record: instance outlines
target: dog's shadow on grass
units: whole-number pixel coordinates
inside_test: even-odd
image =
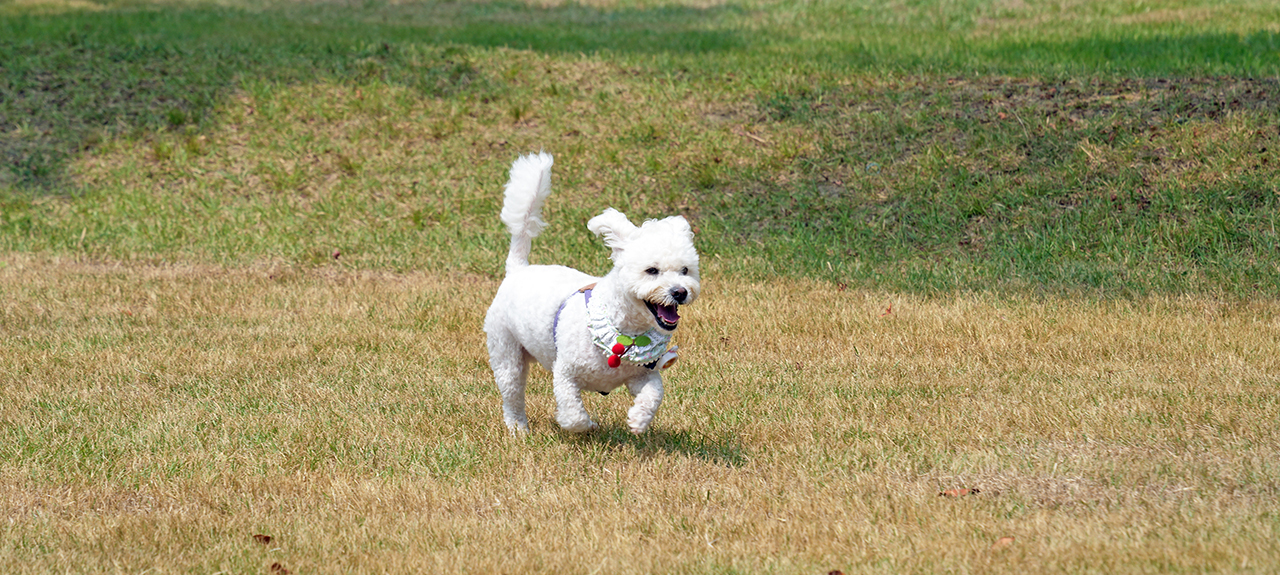
[[[674,454],[697,458],[709,463],[730,467],[741,467],[749,458],[749,453],[738,441],[730,436],[710,437],[684,429],[675,430],[651,429],[640,435],[633,434],[624,426],[605,426],[598,430],[580,437],[579,442],[584,446],[594,445],[606,447],[612,450],[629,447],[642,456],[650,456],[656,454]]]

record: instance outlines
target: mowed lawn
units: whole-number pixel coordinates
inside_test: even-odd
[[[636,438],[625,429],[626,396],[587,398],[603,430],[580,438],[556,430],[546,372],[532,381],[531,437],[508,438],[489,376],[479,324],[496,280],[467,274],[399,274],[313,269],[85,264],[10,256],[0,270],[4,292],[3,421],[6,572],[90,571],[265,572],[276,562],[294,572],[819,572],[1268,571],[1277,565],[1277,479],[1280,475],[1277,384],[1280,307],[1275,302],[1226,304],[1196,297],[1117,302],[965,296],[925,299],[790,279],[764,283],[721,280],[687,313],[678,342],[687,352],[670,374],[668,397],[650,433]]]
[[[940,573],[1280,572],[1280,108],[1280,8],[1264,1],[1020,2],[549,1],[545,2],[46,2],[0,4],[0,571],[8,573]],[[556,429],[548,373],[533,370],[529,437],[509,437],[487,363],[481,318],[500,280],[507,239],[497,218],[504,173],[519,152],[556,153],[555,187],[532,259],[605,273],[608,253],[583,223],[609,205],[639,218],[684,214],[693,224],[703,259],[704,297],[681,311],[680,362],[668,372],[667,398],[647,434],[626,431],[626,393],[585,398],[601,430],[578,437]]]

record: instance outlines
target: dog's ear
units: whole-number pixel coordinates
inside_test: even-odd
[[[686,236],[691,239],[693,238],[693,233],[690,225],[684,216],[670,216],[661,221],[669,222],[673,229]]]
[[[627,241],[634,235],[638,228],[628,220],[624,214],[612,208],[608,208],[601,214],[592,218],[588,223],[588,229],[595,234],[603,237],[606,245],[612,249],[614,255],[621,251]]]

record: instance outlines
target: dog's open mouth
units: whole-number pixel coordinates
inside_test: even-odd
[[[664,305],[646,301],[646,305],[652,313],[659,326],[663,329],[669,331],[676,329],[680,318],[678,311],[678,305]]]

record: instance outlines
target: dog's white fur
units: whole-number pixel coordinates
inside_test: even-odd
[[[604,305],[611,324],[626,334],[638,334],[656,328],[670,334],[658,320],[646,301],[665,307],[694,302],[700,291],[698,259],[690,226],[683,217],[675,216],[634,225],[622,213],[610,208],[588,221],[588,228],[611,248],[614,267],[602,279],[559,265],[529,265],[530,242],[547,225],[540,218],[541,208],[550,192],[552,157],[546,152],[519,157],[511,167],[501,218],[512,235],[505,276],[486,315],[485,326],[491,367],[502,398],[504,423],[514,432],[527,434],[529,427],[525,406],[526,379],[529,360],[535,360],[552,372],[558,424],[569,432],[589,432],[598,427],[585,410],[581,396],[582,391],[608,392],[625,385],[635,400],[628,413],[628,425],[634,434],[646,431],[664,396],[660,370],[624,362],[617,369],[608,367],[606,353],[593,344],[584,297],[577,290],[595,282],[590,305]]]

